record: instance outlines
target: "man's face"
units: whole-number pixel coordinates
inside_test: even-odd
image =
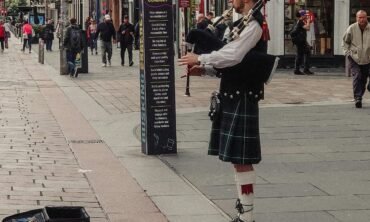
[[[367,14],[363,12],[359,12],[358,14],[357,12],[356,19],[358,23],[361,27],[365,27],[366,26],[368,22],[367,18]]]
[[[128,19],[126,17],[124,20],[124,23],[128,24],[126,23],[128,23]]]
[[[246,0],[234,0],[233,2],[233,6],[236,12],[238,13],[242,13],[244,9],[245,3],[244,1]]]

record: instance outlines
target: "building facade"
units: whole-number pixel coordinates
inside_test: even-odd
[[[310,31],[308,33],[307,41],[311,44],[312,48],[312,66],[319,67],[339,67],[344,66],[344,58],[343,51],[341,47],[342,37],[347,27],[356,21],[355,15],[358,10],[363,9],[370,15],[370,0],[270,0],[266,6],[266,12],[271,38],[268,50],[271,54],[277,55],[281,58],[280,67],[293,68],[296,50],[290,38],[289,33],[296,21],[295,13],[303,8],[310,16],[313,20]],[[209,9],[219,15],[217,12],[227,9],[227,5],[221,3],[222,0],[205,0],[200,3],[204,4],[205,11]]]
[[[296,21],[295,15],[297,11],[304,9],[312,19],[311,27],[307,34],[307,40],[312,47],[312,65],[318,67],[339,67],[344,66],[344,54],[341,45],[342,41],[342,37],[349,24],[356,22],[356,12],[361,9],[366,10],[370,16],[370,1],[366,0],[274,0],[267,3],[267,20],[270,28],[271,40],[269,43],[269,53],[280,56],[282,59],[279,66],[290,68],[294,66],[294,57],[296,50],[290,38],[289,33]]]

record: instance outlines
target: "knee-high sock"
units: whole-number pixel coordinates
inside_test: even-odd
[[[235,175],[236,184],[240,201],[243,206],[244,210],[244,214],[240,214],[240,219],[241,219],[246,222],[252,222],[253,220],[253,203],[254,197],[253,186],[256,181],[256,176],[254,171],[249,171],[245,172],[236,172]]]

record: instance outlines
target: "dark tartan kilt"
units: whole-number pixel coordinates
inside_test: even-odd
[[[213,121],[208,152],[209,155],[218,155],[220,160],[233,163],[234,164],[258,164],[261,160],[261,149],[259,131],[259,110],[257,101],[250,101],[245,92],[239,96],[232,98],[221,96],[221,108],[219,117]]]

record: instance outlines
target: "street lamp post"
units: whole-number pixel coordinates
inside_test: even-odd
[[[66,52],[63,44],[64,40],[65,32],[65,27],[67,23],[67,0],[59,0],[61,1],[60,12],[60,20],[58,21],[59,23],[59,29],[58,31],[60,35],[61,40],[60,43],[60,75],[65,75],[69,73],[67,73],[67,69]]]

